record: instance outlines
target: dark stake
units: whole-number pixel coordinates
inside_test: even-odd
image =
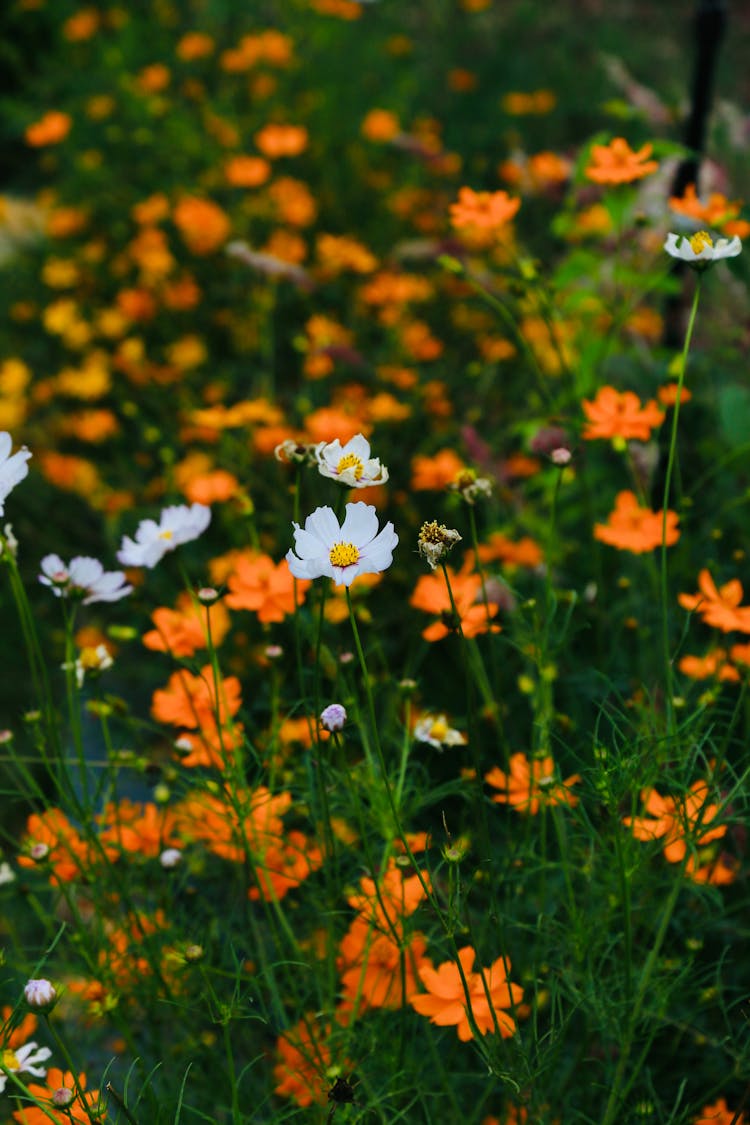
[[[355,1092],[356,1082],[353,1083],[354,1075],[350,1075],[348,1079],[342,1076],[336,1078],[333,1085],[328,1091],[327,1100],[332,1103],[327,1119],[327,1123],[332,1122],[336,1111],[341,1105],[357,1105],[355,1097]]]

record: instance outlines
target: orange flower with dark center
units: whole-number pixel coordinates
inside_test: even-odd
[[[591,161],[584,171],[585,177],[599,184],[610,185],[629,183],[642,178],[656,171],[659,166],[657,161],[649,159],[653,150],[652,144],[645,144],[637,151],[632,150],[625,138],[617,137],[612,140],[609,145],[593,145],[591,149]]]
[[[523,1000],[523,989],[509,979],[511,967],[508,958],[500,957],[481,973],[471,971],[477,955],[472,947],[465,947],[457,952],[468,991],[473,1022],[481,1035],[498,1031],[503,1038],[511,1037],[516,1031],[516,1022],[506,1009],[514,1009]],[[417,1012],[428,1017],[436,1026],[456,1026],[459,1039],[465,1042],[473,1038],[475,1033],[469,1020],[467,996],[458,966],[454,961],[443,962],[436,970],[430,962],[419,968],[419,976],[427,994],[412,994],[408,999]]]
[[[509,805],[517,811],[536,815],[542,806],[550,806],[563,804],[574,807],[579,799],[571,792],[571,787],[582,779],[577,773],[562,781],[557,778],[553,756],[529,759],[521,751],[511,755],[508,773],[495,766],[485,776],[485,781],[494,788],[501,791],[491,798],[496,803]]]
[[[635,494],[630,491],[622,491],[617,496],[614,510],[605,524],[597,523],[594,528],[594,538],[620,550],[627,550],[637,554],[649,552],[662,545],[663,512],[640,507]],[[667,516],[665,541],[667,546],[672,546],[678,541],[680,533],[677,526],[679,518],[677,514],[669,509]]]
[[[583,400],[582,407],[589,424],[584,428],[582,436],[587,440],[619,438],[628,440],[632,439],[646,441],[650,439],[652,429],[661,425],[665,416],[654,400],[649,400],[644,406],[633,391],[618,392],[612,386],[603,386],[598,392],[593,401]]]
[[[262,623],[280,622],[295,611],[295,581],[285,560],[276,564],[268,555],[248,550],[236,558],[233,571],[229,576],[226,603],[231,609],[245,609],[255,612]],[[309,580],[296,580],[297,603],[301,605],[305,599],[305,593],[310,585]]]
[[[488,631],[499,632],[501,627],[491,622],[500,610],[498,604],[490,600],[485,605],[482,593],[482,582],[480,574],[472,573],[470,557],[458,573],[446,566],[455,605],[454,611],[443,573],[422,575],[419,579],[410,600],[411,606],[428,613],[441,617],[421,633],[424,639],[431,642],[440,640],[460,627],[465,637],[473,637]]]
[[[452,226],[457,229],[471,227],[486,231],[496,231],[512,220],[520,208],[521,199],[510,197],[506,191],[489,192],[485,191],[476,192],[468,187],[460,187],[458,200],[451,205],[450,212]]]
[[[659,839],[664,840],[663,851],[665,859],[671,863],[681,862],[687,854],[689,844],[693,850],[724,836],[727,831],[727,824],[715,824],[721,813],[721,806],[716,803],[708,803],[709,787],[707,781],[699,780],[691,785],[688,794],[683,798],[663,797],[655,788],[641,791],[641,800],[645,809],[645,815],[623,818],[623,823],[630,827],[636,839],[644,841]]]
[[[708,570],[704,568],[698,574],[698,591],[695,595],[681,594],[677,597],[679,604],[688,611],[697,612],[705,624],[725,632],[737,631],[750,633],[750,607],[741,606],[744,591],[741,583],[735,578],[717,588]]]

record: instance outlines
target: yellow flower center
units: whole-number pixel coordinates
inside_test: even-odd
[[[713,241],[707,231],[699,231],[689,239],[690,245],[695,254],[700,254],[704,249],[713,247]]]
[[[159,533],[159,537],[165,540],[170,540],[173,536],[173,531],[167,529]]]
[[[5,1049],[0,1056],[2,1067],[10,1071],[15,1071],[20,1069],[20,1062],[16,1054],[11,1049]]]
[[[364,469],[363,461],[353,453],[349,453],[340,459],[337,466],[337,472],[340,474],[353,468],[355,480],[360,480]]]
[[[432,723],[429,734],[431,738],[437,741],[443,741],[448,732],[448,727],[447,722],[443,719],[439,719]]]
[[[329,558],[331,565],[337,567],[345,567],[356,563],[360,557],[358,548],[352,543],[339,542],[330,549]]]

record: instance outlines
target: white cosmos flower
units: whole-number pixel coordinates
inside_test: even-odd
[[[0,1061],[5,1069],[16,1074],[26,1073],[39,1078],[44,1078],[47,1072],[45,1068],[38,1065],[45,1062],[51,1057],[52,1053],[48,1047],[38,1047],[37,1042],[31,1041],[15,1049],[6,1048],[0,1051]],[[8,1076],[0,1070],[0,1094],[5,1088]]]
[[[414,736],[417,741],[423,742],[436,748],[441,749],[446,746],[466,745],[466,736],[456,729],[450,727],[444,714],[428,715],[419,720],[414,726]]]
[[[399,540],[390,521],[379,531],[375,507],[361,502],[347,504],[344,522],[340,525],[332,509],[327,506],[318,508],[306,519],[304,529],[294,522],[294,547],[285,555],[291,572],[297,578],[312,579],[323,576],[332,578],[337,585],[350,586],[354,579],[361,574],[379,573],[391,565],[393,551]]]
[[[719,238],[715,243],[707,232],[702,230],[691,236],[669,233],[664,245],[664,250],[671,256],[686,262],[696,269],[706,269],[714,262],[724,258],[734,257],[740,254],[742,247],[741,241],[737,235],[731,239]]]
[[[370,457],[370,444],[361,433],[354,436],[342,447],[338,439],[331,442],[320,442],[315,448],[315,457],[321,474],[352,488],[362,488],[385,483],[388,479],[388,470],[380,464],[379,459]]]
[[[9,432],[0,432],[0,516],[4,514],[4,501],[12,490],[28,473],[27,462],[33,454],[24,446],[11,456],[12,440]]]
[[[153,568],[165,554],[185,543],[198,538],[209,525],[211,518],[211,508],[196,502],[189,507],[185,505],[170,506],[163,510],[158,523],[152,519],[141,520],[134,538],[124,537],[117,555],[118,562],[126,566],[139,566]]]
[[[74,557],[67,566],[57,554],[51,554],[42,559],[39,580],[42,584],[49,586],[57,597],[83,597],[83,604],[87,605],[97,602],[111,602],[119,600],[132,592],[133,587],[125,582],[125,574],[121,571],[105,572],[102,565],[97,559],[89,557]]]

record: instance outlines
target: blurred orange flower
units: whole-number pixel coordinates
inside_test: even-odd
[[[225,212],[213,201],[193,196],[185,196],[175,205],[173,219],[189,250],[196,255],[204,255],[212,253],[226,242],[231,229],[231,223]]]
[[[619,392],[611,386],[603,386],[599,390],[594,400],[583,400],[582,407],[588,421],[582,433],[584,439],[589,440],[619,438],[646,441],[650,438],[652,429],[661,425],[666,414],[658,408],[655,400],[650,400],[643,406],[637,395],[631,391]]]
[[[476,192],[465,186],[459,189],[458,200],[451,205],[450,210],[451,222],[454,228],[473,227],[485,230],[497,230],[513,219],[522,204],[520,199],[510,197],[506,191],[489,192],[485,191]]]
[[[662,534],[663,512],[640,507],[634,493],[626,490],[618,493],[614,510],[605,524],[597,523],[594,528],[594,538],[619,550],[627,550],[637,554],[649,552],[662,545]],[[665,542],[667,546],[672,546],[679,540],[680,532],[677,526],[679,518],[676,512],[669,510],[667,514]]]
[[[238,155],[228,159],[224,165],[224,174],[228,183],[233,186],[249,188],[260,186],[268,180],[271,174],[271,167],[268,161],[261,157],[245,155]]]
[[[49,111],[38,121],[28,126],[25,132],[25,139],[28,145],[35,147],[43,147],[59,143],[67,137],[72,125],[72,119],[69,114],[59,111]]]
[[[193,656],[196,651],[208,647],[207,622],[210,621],[211,639],[214,646],[220,645],[230,626],[229,615],[221,602],[217,601],[208,606],[200,603],[186,590],[178,596],[175,610],[164,607],[157,608],[150,616],[156,628],[142,635],[143,644],[151,650],[171,653],[175,657]]]
[[[272,1070],[277,1083],[273,1090],[278,1096],[292,1099],[304,1109],[314,1103],[323,1105],[326,1101],[325,1074],[331,1063],[331,1054],[328,1045],[331,1033],[330,1025],[318,1025],[314,1014],[310,1013],[278,1038],[276,1045],[277,1061]]]
[[[516,1022],[506,1009],[513,1009],[523,1001],[523,988],[510,981],[511,962],[501,955],[490,967],[478,972],[471,971],[476,958],[475,950],[468,946],[457,951],[468,992],[468,1000],[459,969],[455,961],[444,962],[436,969],[429,962],[419,967],[419,976],[427,994],[412,994],[408,999],[417,1012],[430,1018],[430,1022],[438,1026],[456,1026],[459,1039],[465,1042],[474,1038],[474,1031],[469,1020],[468,1010],[470,1005],[472,1020],[480,1034],[495,1033],[495,1023],[502,1038],[512,1037],[516,1030]]]
[[[416,491],[421,490],[442,490],[452,483],[461,471],[466,468],[465,464],[452,449],[444,449],[431,456],[417,455],[412,460],[412,473],[411,488]]]
[[[611,185],[629,183],[642,178],[656,171],[659,166],[657,161],[648,159],[653,151],[652,144],[645,144],[637,151],[632,150],[624,138],[616,137],[607,145],[593,145],[591,149],[591,162],[583,171],[588,179],[600,184]]]
[[[739,1113],[729,1108],[725,1098],[720,1098],[715,1102],[705,1106],[698,1117],[694,1119],[694,1125],[747,1125],[747,1118],[743,1113]]]
[[[20,1125],[49,1125],[50,1120],[62,1125],[89,1125],[92,1120],[105,1120],[106,1112],[100,1106],[100,1090],[86,1090],[86,1073],[79,1073],[75,1079],[71,1072],[64,1072],[57,1068],[50,1068],[46,1075],[45,1084],[35,1082],[28,1084],[27,1088],[30,1094],[43,1104],[44,1108],[35,1105],[25,1106],[13,1112],[13,1119]],[[73,1098],[63,1111],[58,1112],[53,1109],[52,1097],[55,1092],[64,1088],[70,1092]]]
[[[410,599],[410,605],[429,614],[439,615],[439,619],[423,630],[422,637],[429,642],[439,641],[456,629],[459,622],[464,636],[473,637],[488,631],[500,632],[500,625],[490,623],[499,611],[499,605],[489,599],[486,606],[483,601],[481,575],[471,572],[471,561],[469,557],[459,573],[446,566],[459,621],[455,621],[449,593],[442,573],[421,575]]]
[[[225,603],[232,609],[246,609],[255,612],[262,623],[280,622],[295,611],[295,587],[297,594],[297,605],[305,601],[305,593],[311,583],[307,580],[294,580],[285,559],[276,564],[268,555],[253,551],[246,551],[235,558],[233,570],[227,581],[229,591]]]
[[[223,724],[240,709],[242,703],[240,683],[236,676],[223,677],[218,686],[218,708],[216,686],[214,682],[214,673],[211,665],[205,665],[196,676],[183,669],[175,672],[171,675],[166,688],[156,690],[153,696],[151,713],[157,721],[190,729],[215,726],[218,711],[219,724]]]
[[[709,570],[705,568],[698,573],[698,591],[695,595],[681,594],[677,597],[679,604],[688,611],[697,612],[705,624],[725,632],[737,631],[750,633],[750,607],[741,606],[744,591],[741,583],[735,578],[717,588]]]
[[[623,823],[631,829],[636,839],[644,841],[659,839],[664,841],[663,848],[664,858],[671,863],[681,862],[686,856],[689,842],[692,848],[697,848],[722,837],[727,833],[727,824],[721,824],[711,827],[721,814],[721,804],[708,803],[709,785],[705,780],[698,780],[692,784],[684,797],[664,797],[655,789],[644,789],[641,793],[641,800],[645,810],[645,815],[633,817],[629,816],[623,818]]]
[[[385,109],[374,108],[367,114],[362,123],[361,130],[364,137],[371,141],[384,143],[390,141],[402,131],[398,117],[393,113]]]
[[[570,791],[570,787],[582,780],[578,774],[572,775],[563,781],[558,780],[555,773],[555,764],[551,755],[529,760],[522,752],[511,755],[508,773],[495,766],[485,776],[485,781],[494,788],[502,791],[491,798],[495,803],[508,804],[520,812],[536,815],[541,807],[563,804],[574,807],[579,799]]]
[[[255,134],[255,143],[262,154],[270,159],[276,159],[282,157],[292,157],[300,154],[306,149],[308,142],[308,133],[306,127],[287,124],[277,124],[269,123]]]

